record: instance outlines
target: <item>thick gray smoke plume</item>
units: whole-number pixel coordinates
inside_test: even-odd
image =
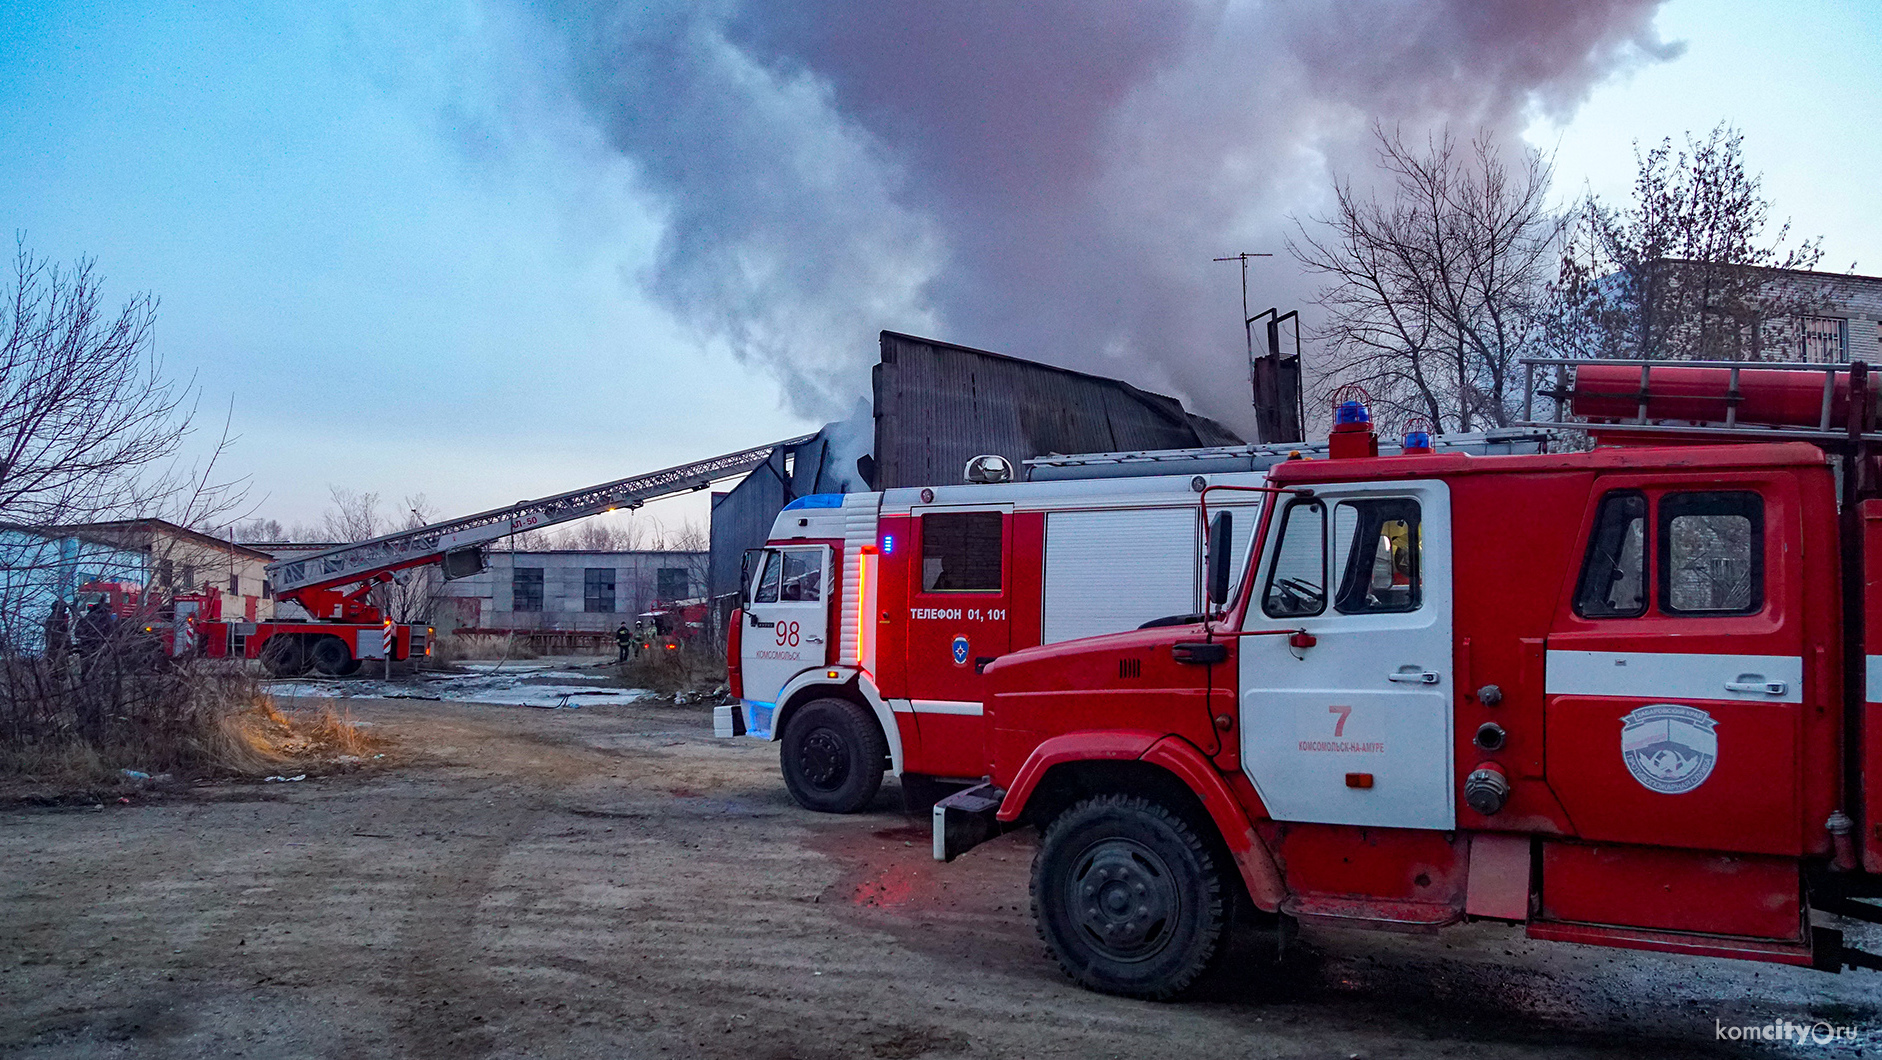
[[[1672,55],[1650,24],[1659,0],[1289,0],[1285,2],[1002,0],[926,2],[659,0],[569,8],[546,18],[545,33],[565,47],[574,98],[667,215],[649,290],[681,318],[778,374],[800,412],[839,415],[865,388],[879,328],[913,331],[1122,378],[1183,397],[1196,409],[1246,430],[1249,424],[1236,269],[1209,259],[1242,251],[1281,251],[1289,214],[1314,210],[1333,170],[1365,178],[1374,121],[1417,135],[1447,122],[1467,134],[1484,127],[1511,141],[1538,111],[1566,114],[1604,77],[1631,63]],[[1252,307],[1301,305],[1310,290],[1284,256],[1252,266]]]

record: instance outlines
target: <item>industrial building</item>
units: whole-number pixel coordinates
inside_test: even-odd
[[[81,531],[71,530],[37,531],[15,527],[0,527],[0,627],[7,649],[37,654],[45,645],[45,623],[56,601],[72,604],[78,587],[88,582],[115,582],[140,586],[147,583],[148,554]]]
[[[703,598],[707,586],[708,552],[647,550],[623,551],[488,551],[484,572],[443,583],[431,619],[440,632],[585,631],[607,633],[658,605]]]
[[[712,497],[710,587],[715,613],[722,617],[735,601],[744,551],[764,544],[777,513],[792,499],[815,493],[840,493],[959,482],[970,458],[997,453],[1018,468],[1024,460],[1045,455],[1242,444],[1242,439],[1217,422],[1186,411],[1179,401],[1116,380],[935,340],[883,330],[880,334],[880,361],[872,371],[873,425],[867,432],[850,423],[832,423],[807,442],[775,450],[768,461],[730,490]]]
[[[257,621],[273,618],[274,604],[264,568],[275,557],[270,553],[156,518],[95,523],[59,528],[60,533],[75,535],[145,556],[145,575],[140,581],[164,597],[212,588],[224,594],[223,614],[233,620]]]

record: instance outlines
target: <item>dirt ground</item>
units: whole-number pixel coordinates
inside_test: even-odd
[[[1281,964],[1244,945],[1235,972],[1190,1002],[1151,1005],[1070,987],[1036,941],[1025,898],[1033,836],[1011,834],[946,867],[930,861],[926,821],[903,817],[892,781],[869,814],[835,818],[798,810],[780,786],[774,745],[713,739],[704,709],[647,703],[565,710],[353,699],[353,715],[400,741],[410,764],[294,783],[235,783],[131,805],[0,809],[0,1053],[10,1057],[722,1057],[740,1060],[949,1057],[1541,1057],[1877,1054],[1882,1045],[1882,978],[1531,943],[1507,927],[1473,924],[1432,939],[1365,932],[1309,933]],[[1830,1047],[1749,1046],[1717,1040],[1717,1027],[1784,1019],[1858,1026],[1857,1040]]]

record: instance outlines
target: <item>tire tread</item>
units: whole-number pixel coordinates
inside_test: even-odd
[[[1030,904],[1037,934],[1067,977],[1084,988],[1147,1000],[1163,1001],[1178,997],[1218,964],[1224,952],[1232,898],[1211,847],[1182,814],[1154,800],[1135,794],[1114,793],[1091,796],[1074,804],[1055,818],[1040,842],[1029,884]],[[1143,814],[1169,831],[1194,859],[1201,872],[1206,893],[1204,941],[1180,969],[1152,985],[1140,988],[1124,987],[1095,977],[1091,966],[1082,966],[1053,944],[1041,906],[1046,854],[1070,830],[1104,813]]]

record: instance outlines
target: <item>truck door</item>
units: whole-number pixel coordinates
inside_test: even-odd
[[[909,610],[906,641],[907,709],[913,712],[920,739],[918,748],[905,749],[906,770],[946,777],[979,777],[987,772],[979,661],[1000,656],[1009,650],[1011,588],[1013,584],[1010,505],[983,507],[916,508],[913,513],[916,563],[909,564]]]
[[[780,689],[801,671],[826,664],[829,609],[824,590],[830,585],[831,548],[825,544],[767,547],[754,575],[741,643],[741,663],[745,698],[752,703],[749,721],[752,732],[768,732]]]
[[[1282,500],[1271,523],[1243,629],[1303,629],[1314,642],[1302,648],[1285,636],[1248,636],[1241,639],[1239,667],[1244,768],[1275,820],[1431,829],[1455,827],[1452,776],[1452,581],[1449,489],[1443,482],[1336,485],[1315,489],[1315,497]]]
[[[1732,475],[1609,475],[1597,481],[1578,570],[1546,643],[1546,779],[1583,840],[1794,855],[1802,849],[1800,794],[1807,789],[1803,729],[1806,717],[1834,716],[1826,649],[1805,644],[1801,509],[1792,477],[1781,473],[1744,472]],[[1828,811],[1808,815],[1816,827]]]

